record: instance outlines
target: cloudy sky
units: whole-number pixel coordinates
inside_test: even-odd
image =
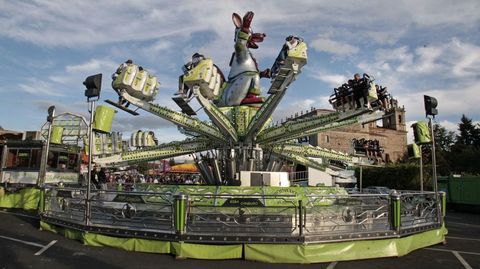
[[[437,120],[448,128],[455,129],[462,113],[478,121],[480,117],[480,83],[480,1],[425,0],[397,1],[276,1],[272,0],[252,1],[169,1],[137,0],[68,1],[60,0],[16,1],[0,0],[0,125],[7,129],[20,130],[36,130],[44,124],[48,105],[56,105],[59,112],[69,111],[86,115],[88,105],[83,95],[83,82],[86,77],[100,72],[104,74],[101,99],[116,99],[115,93],[110,86],[110,75],[120,63],[130,58],[158,76],[162,84],[156,102],[177,109],[171,98],[176,90],[180,68],[196,51],[214,59],[224,72],[228,74],[228,62],[233,49],[234,26],[231,20],[232,11],[242,14],[250,10],[256,13],[251,27],[256,32],[266,32],[267,38],[254,53],[262,69],[271,66],[286,37],[291,34],[303,37],[309,46],[309,61],[303,72],[290,88],[274,117],[278,119],[311,107],[328,108],[327,100],[333,89],[358,72],[373,74],[379,84],[385,85],[406,109],[408,122],[424,119],[423,94],[437,96],[439,113]],[[154,130],[162,142],[181,138],[175,126],[143,111],[137,118],[119,110],[116,116],[114,128],[128,136],[131,131],[141,129]],[[265,90],[269,82],[265,80],[261,83]]]

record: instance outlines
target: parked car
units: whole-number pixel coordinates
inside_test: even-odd
[[[349,194],[358,194],[360,193],[358,189],[359,188],[354,187],[356,188],[345,188],[345,189],[348,193]]]
[[[370,194],[390,194],[390,189],[388,187],[380,186],[370,186],[363,189],[363,193]]]

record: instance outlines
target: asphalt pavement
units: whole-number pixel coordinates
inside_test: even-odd
[[[291,268],[344,269],[406,268],[411,269],[467,269],[480,268],[480,215],[449,211],[446,220],[448,229],[447,244],[443,245],[437,245],[415,251],[403,257],[399,257],[311,264],[271,264],[241,260],[222,260],[218,261],[187,259],[176,259],[173,255],[130,252],[108,247],[96,247],[86,246],[78,241],[67,239],[62,236],[49,232],[38,230],[38,218],[20,212],[0,211],[0,268],[10,269],[25,268],[46,268],[50,269],[79,268],[85,269],[102,268],[178,268],[193,269],[212,268],[219,269],[226,268],[230,269],[241,268]]]

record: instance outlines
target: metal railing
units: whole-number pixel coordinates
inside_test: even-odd
[[[308,196],[308,202],[305,208],[305,226],[306,234],[313,235],[321,235],[336,236],[356,234],[367,232],[386,232],[390,231],[390,200],[388,195],[379,195],[357,194],[356,195],[332,196]]]
[[[320,242],[395,237],[442,227],[445,212],[444,203],[445,195],[441,192],[437,198],[433,192],[393,192],[389,194],[333,194],[329,195],[312,193],[277,195],[255,194],[188,194],[166,192],[162,193],[151,191],[136,192],[98,190],[92,191],[90,218],[89,224],[85,225],[86,188],[74,188],[48,187],[43,190],[44,194],[41,216],[44,221],[77,229],[124,236],[140,237],[197,242],[258,242],[262,243],[287,242]]]

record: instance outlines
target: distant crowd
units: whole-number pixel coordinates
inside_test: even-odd
[[[105,168],[99,168],[95,166],[92,171],[91,180],[91,184],[95,186],[98,189],[114,189],[131,190],[135,184],[143,183],[156,184],[201,184],[200,176],[197,174],[188,174],[166,173],[155,175],[143,175],[138,173],[124,172],[114,172],[110,171]]]

